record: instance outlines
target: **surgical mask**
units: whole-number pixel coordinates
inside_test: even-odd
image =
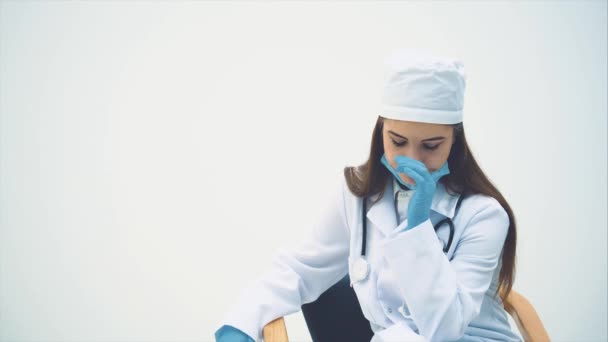
[[[403,185],[409,189],[413,190],[417,189],[415,184],[410,184],[402,180],[400,176],[398,171],[392,167],[386,158],[385,154],[383,154],[381,158],[381,162],[394,176],[399,183]]]
[[[410,184],[402,180],[400,176],[398,171],[392,167],[386,158],[384,153],[381,158],[381,162],[394,176],[398,182],[409,189],[413,190],[417,189],[415,184]],[[444,174],[449,174],[449,170],[447,164],[447,160],[443,167],[431,173],[436,183]]]

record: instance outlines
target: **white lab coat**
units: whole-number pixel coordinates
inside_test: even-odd
[[[375,334],[372,341],[447,341],[520,340],[511,330],[500,297],[492,297],[498,283],[499,262],[509,223],[508,214],[494,198],[479,194],[469,196],[462,201],[458,214],[454,217],[458,195],[449,195],[439,182],[432,201],[430,219],[406,232],[407,219],[398,224],[393,199],[393,182],[388,181],[383,198],[371,207],[368,199],[367,221],[368,226],[366,254],[371,270],[366,280],[352,284],[363,312]],[[361,251],[362,229],[361,216],[362,200],[351,193],[342,174],[337,177],[336,188],[327,192],[327,206],[314,227],[311,238],[294,248],[282,248],[276,255],[270,268],[241,292],[236,301],[221,323],[234,326],[258,341],[262,341],[262,327],[272,320],[301,310],[301,305],[315,300],[326,290],[347,274]],[[451,248],[445,255],[442,249],[448,238],[450,225],[444,224],[435,232],[432,225],[445,217],[453,218],[455,232]]]

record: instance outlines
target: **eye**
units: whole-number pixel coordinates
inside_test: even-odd
[[[426,150],[428,150],[432,151],[437,149],[440,144],[436,144],[438,145],[431,146],[427,145],[423,145]],[[396,146],[400,147],[405,145],[406,143],[406,141],[401,142],[397,142],[393,139],[391,138],[392,143]]]
[[[399,142],[399,143],[394,140],[391,138],[392,143],[396,146],[400,147],[406,144],[404,143],[406,142]]]

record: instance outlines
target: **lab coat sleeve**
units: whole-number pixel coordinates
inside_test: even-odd
[[[395,234],[385,239],[384,243],[386,260],[396,272],[396,280],[413,319],[418,328],[420,334],[430,340],[457,340],[461,338],[470,322],[479,314],[484,296],[492,281],[494,272],[498,265],[509,224],[509,218],[506,211],[494,198],[488,196],[469,204],[478,209],[471,215],[457,244],[452,260],[450,262],[443,251],[430,219],[407,231],[400,230]]]
[[[263,327],[272,320],[301,310],[301,305],[314,301],[326,290],[348,273],[349,233],[345,212],[344,191],[347,190],[343,174],[332,191],[327,191],[319,197],[327,203],[319,216],[315,219],[311,236],[306,240],[290,248],[280,248],[273,259],[272,265],[259,277],[242,291],[234,306],[229,311],[221,323],[236,327],[258,341],[262,340]],[[290,229],[288,223],[284,229]]]

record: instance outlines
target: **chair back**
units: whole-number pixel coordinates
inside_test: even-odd
[[[347,273],[347,275],[327,290],[316,301],[302,305],[302,311],[311,336],[312,340],[316,342],[333,342],[338,341],[369,342],[373,336],[373,332],[370,327],[369,321],[365,318],[361,310],[359,302],[354,291],[350,286],[350,279]]]

